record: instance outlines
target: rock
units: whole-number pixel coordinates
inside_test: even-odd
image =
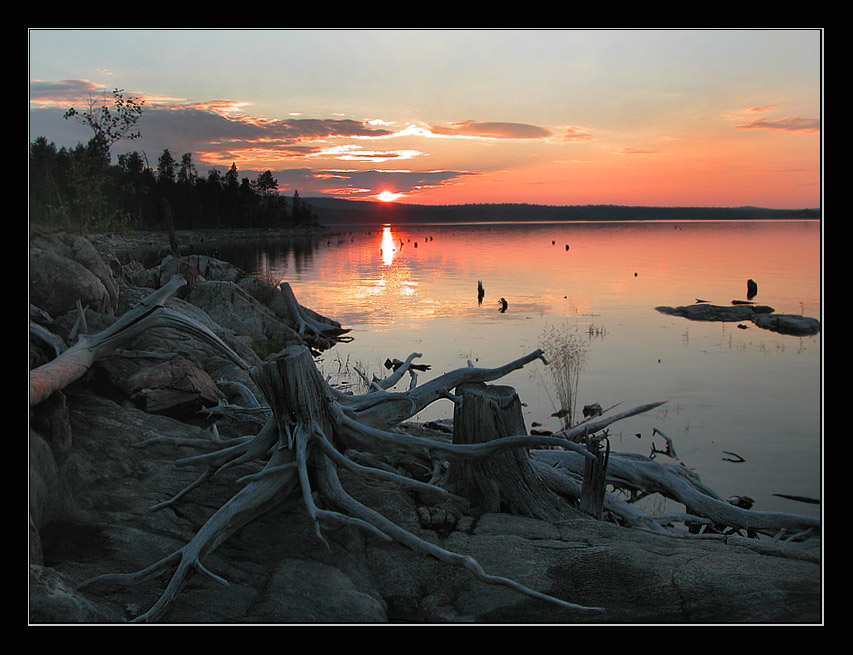
[[[821,330],[820,320],[814,318],[789,314],[768,314],[766,315],[757,315],[752,318],[752,322],[759,327],[783,334],[798,336],[808,336],[816,334]]]
[[[181,593],[162,622],[168,624],[458,622],[499,623],[796,623],[821,621],[821,559],[798,549],[745,538],[714,536],[678,538],[586,519],[558,524],[500,513],[464,514],[466,505],[429,503],[430,520],[422,526],[424,504],[394,483],[341,472],[342,483],[353,496],[419,536],[477,559],[487,573],[505,576],[568,601],[607,608],[604,614],[570,611],[519,594],[509,588],[479,582],[466,570],[348,528],[324,532],[329,548],[316,539],[313,526],[301,503],[293,503],[258,518],[205,559],[205,566],[230,582],[228,588],[198,574]],[[71,509],[40,527],[46,536],[43,561],[31,561],[30,620],[36,623],[121,623],[146,610],[163,588],[160,578],[145,584],[93,586],[77,593],[74,586],[95,575],[139,571],[189,541],[200,526],[238,487],[236,479],[260,467],[251,463],[214,477],[182,499],[174,510],[149,510],[194,480],[199,470],[170,464],[177,457],[205,451],[163,444],[140,448],[134,445],[151,436],[206,440],[207,432],[168,417],[151,415],[86,393],[68,398],[74,448],[54,474],[63,483]],[[454,526],[444,520],[436,527],[433,517],[459,516]]]
[[[682,317],[697,321],[715,321],[730,322],[750,320],[756,315],[773,313],[774,309],[770,307],[761,305],[741,305],[725,306],[701,303],[691,305],[675,307],[660,306],[655,308],[660,313]]]
[[[599,403],[592,403],[583,407],[582,413],[585,418],[593,417],[601,415],[603,410]]]
[[[818,319],[788,314],[774,314],[775,310],[769,306],[745,304],[735,304],[731,306],[723,306],[707,304],[694,304],[694,305],[674,307],[660,306],[654,309],[664,314],[684,317],[690,320],[703,321],[718,321],[727,322],[750,321],[759,327],[783,334],[801,336],[813,335],[820,331],[820,323]]]
[[[107,312],[111,307],[111,299],[108,291],[100,279],[83,265],[56,252],[31,249],[29,267],[29,284],[30,302],[51,316],[55,317],[75,309],[78,299],[84,307],[88,306],[99,312]]]
[[[750,279],[747,282],[747,299],[752,300],[756,296],[758,292],[758,288],[757,284],[754,280]]]
[[[149,412],[190,418],[205,406],[212,406],[225,399],[225,395],[216,385],[209,375],[187,359],[172,359],[135,372],[125,380],[125,391],[139,406]]]
[[[67,624],[90,623],[110,623],[121,622],[122,614],[114,608],[103,606],[75,589],[72,583],[52,569],[31,564],[29,568],[29,595],[30,622],[40,624],[60,623]]]
[[[101,281],[109,297],[109,309],[114,310],[118,303],[119,291],[118,285],[110,268],[91,242],[79,236],[74,239],[71,252],[73,259],[82,265]]]
[[[283,322],[269,309],[235,283],[230,281],[207,280],[197,285],[186,297],[187,301],[203,310],[216,323],[237,333],[248,336],[260,344],[272,343],[273,353],[289,344],[301,343],[301,338],[290,326]]]

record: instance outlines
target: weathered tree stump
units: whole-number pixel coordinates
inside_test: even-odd
[[[269,458],[261,471],[241,478],[247,484],[209,518],[188,544],[138,572],[126,574],[107,574],[82,582],[80,588],[106,583],[135,583],[175,571],[159,599],[149,610],[133,619],[138,622],[159,620],[192,574],[199,572],[225,583],[224,579],[205,568],[203,560],[235,531],[295,494],[300,494],[319,541],[325,543],[324,529],[355,526],[382,540],[391,540],[447,563],[462,566],[484,582],[506,586],[526,595],[575,610],[600,611],[599,607],[586,607],[549,596],[504,577],[487,574],[477,562],[470,557],[444,549],[409,532],[346,493],[337,475],[340,466],[358,474],[392,479],[406,486],[447,495],[443,488],[379,468],[359,465],[344,454],[351,443],[367,448],[368,452],[399,451],[424,455],[477,460],[528,447],[561,445],[575,449],[583,456],[589,454],[580,446],[557,438],[513,435],[493,438],[486,443],[454,444],[387,431],[362,423],[359,418],[386,419],[400,411],[399,407],[389,413],[371,411],[381,404],[403,405],[416,412],[420,404],[449,394],[448,389],[462,387],[468,380],[493,379],[538,357],[538,352],[495,369],[466,368],[452,371],[424,386],[401,394],[387,392],[381,384],[365,397],[350,397],[334,390],[321,376],[307,346],[289,346],[273,359],[248,370],[266,399],[272,416],[254,437],[237,439],[217,451],[180,460],[176,463],[203,465],[206,469],[194,483],[157,508],[168,506],[216,473],[228,467],[259,458]],[[407,366],[403,365],[391,377],[396,380]]]
[[[454,460],[450,463],[444,486],[450,491],[469,499],[473,506],[487,512],[505,512],[547,520],[563,519],[571,509],[567,502],[548,488],[532,466],[526,449],[521,448],[478,460]],[[467,383],[456,388],[456,393],[462,400],[456,404],[454,412],[453,444],[477,444],[499,438],[526,434],[520,401],[514,388],[503,385],[487,385],[483,383]]]
[[[610,453],[609,440],[604,438],[605,445],[602,450],[602,439],[590,436],[586,438],[587,449],[594,455],[596,459],[584,459],[584,468],[583,484],[581,489],[579,510],[601,521],[603,514],[607,467]]]

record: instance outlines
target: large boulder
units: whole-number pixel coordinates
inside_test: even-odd
[[[91,242],[83,237],[65,234],[35,237],[30,243],[29,282],[30,302],[54,317],[74,309],[78,300],[84,306],[101,313],[112,315],[118,303],[119,291],[118,284],[110,267]]]
[[[185,298],[188,302],[203,310],[219,325],[251,338],[260,350],[278,351],[288,345],[302,343],[302,339],[291,326],[284,322],[265,305],[253,297],[239,285],[231,281],[206,280],[197,284]]]
[[[54,317],[73,310],[78,300],[84,307],[88,306],[101,313],[108,313],[112,305],[110,293],[99,278],[83,265],[55,251],[32,249],[30,253],[29,274],[29,302]]]

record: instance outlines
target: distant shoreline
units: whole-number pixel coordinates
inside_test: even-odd
[[[672,221],[703,220],[821,220],[822,209],[773,209],[757,207],[669,207],[606,205],[581,205],[561,206],[509,203],[450,205],[421,205],[392,202],[362,201],[328,198],[304,198],[317,214],[320,224],[329,226],[350,223],[396,222],[401,223],[491,223],[514,222],[617,221],[667,220]]]

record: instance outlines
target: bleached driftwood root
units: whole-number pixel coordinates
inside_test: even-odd
[[[643,455],[624,453],[610,453],[605,482],[616,490],[644,494],[657,493],[685,505],[687,511],[681,515],[654,515],[645,513],[614,493],[605,493],[604,508],[624,524],[665,532],[664,524],[674,522],[711,525],[720,528],[753,531],[775,536],[781,532],[791,535],[798,535],[800,540],[820,535],[820,519],[801,515],[745,509],[728,501],[701,482],[700,478],[682,464],[658,462]],[[530,454],[538,470],[552,489],[570,498],[579,498],[585,462],[573,452],[553,450],[535,450]]]
[[[30,407],[35,406],[55,392],[83,377],[97,360],[108,355],[148,330],[158,328],[176,328],[219,347],[240,366],[247,369],[247,364],[229,347],[207,328],[183,315],[164,306],[167,300],[186,284],[186,279],[176,275],[171,281],[150,295],[106,329],[96,334],[83,336],[72,346],[47,363],[29,372],[29,387]]]
[[[343,328],[335,322],[322,320],[310,310],[302,306],[298,301],[289,283],[282,281],[279,285],[289,317],[288,322],[301,337],[311,337],[314,342],[318,342],[324,350],[336,344],[351,341],[352,337],[345,336],[350,330]]]
[[[149,610],[134,619],[139,622],[160,620],[190,576],[199,571],[222,583],[223,578],[206,570],[204,558],[243,525],[291,497],[300,497],[315,527],[316,538],[325,542],[324,530],[344,526],[358,527],[382,539],[391,540],[445,562],[462,566],[483,582],[506,586],[519,592],[575,611],[601,611],[599,607],[586,607],[536,591],[507,578],[486,573],[474,559],[437,546],[400,527],[346,493],[336,475],[339,467],[364,475],[390,479],[419,489],[448,494],[442,487],[403,476],[392,471],[356,463],[345,452],[353,447],[377,454],[412,453],[426,457],[474,459],[521,447],[560,446],[572,449],[582,457],[589,455],[582,446],[558,437],[511,436],[477,444],[458,444],[393,432],[389,428],[465,382],[496,379],[541,357],[538,351],[495,369],[465,368],[450,372],[420,387],[401,393],[391,393],[381,386],[359,398],[339,393],[323,380],[306,346],[291,346],[280,353],[274,360],[250,369],[250,375],[265,396],[271,414],[263,428],[255,435],[220,443],[220,449],[177,462],[204,466],[204,471],[194,483],[160,506],[169,505],[216,473],[242,462],[267,459],[263,470],[242,479],[247,484],[215,513],[187,545],[139,572],[99,576],[83,583],[83,587],[105,583],[135,583],[173,571],[172,578],[158,600]],[[395,380],[405,373],[405,365],[395,371]]]

